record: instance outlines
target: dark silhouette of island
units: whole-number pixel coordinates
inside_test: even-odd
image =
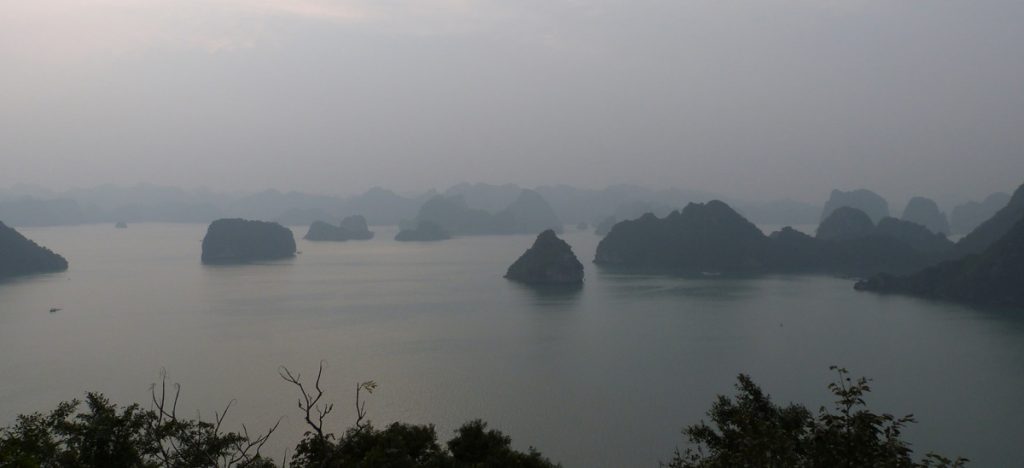
[[[296,244],[291,230],[277,223],[233,218],[235,219],[219,219],[210,224],[202,243],[202,264],[227,264],[279,259],[293,257],[296,252]]]
[[[544,198],[533,190],[521,190],[519,196],[507,207],[495,214],[481,209],[471,208],[462,195],[448,196],[435,196],[424,203],[416,217],[416,223],[429,222],[454,235],[479,235],[533,233],[549,229],[561,232],[562,224]]]
[[[979,254],[973,254],[959,259],[944,262],[908,276],[895,276],[887,274],[880,274],[855,284],[855,289],[885,293],[899,293],[962,302],[1020,307],[1024,306],[1024,217],[1021,217],[1002,237]]]
[[[115,223],[115,228],[120,229],[125,229],[128,227],[126,222],[122,221],[117,221],[119,222]]]
[[[948,220],[945,213],[940,210],[936,202],[928,198],[918,196],[910,199],[901,216],[901,220],[912,222],[923,226],[932,232],[950,235],[950,228]]]
[[[879,272],[908,273],[940,261],[953,244],[919,225],[886,217],[879,227],[874,225],[864,212],[848,207],[835,210],[818,228],[818,237],[812,237],[788,227],[766,236],[755,226],[722,201],[712,201],[705,204],[689,204],[681,211],[674,211],[664,218],[648,214],[634,220],[617,223],[598,246],[594,262],[602,266],[632,269],[679,272],[686,274],[705,273],[752,274],[778,272],[787,273],[808,272],[844,275],[871,275]]]
[[[875,228],[874,234],[899,240],[919,252],[942,256],[952,251],[955,246],[944,234],[932,231],[920,224],[890,217],[882,219]]]
[[[343,218],[339,225],[340,228],[346,230],[350,235],[350,239],[355,240],[368,240],[373,238],[374,234],[369,228],[366,218],[361,215],[353,215]]]
[[[942,234],[933,233],[922,225],[890,217],[884,217],[876,226],[872,223],[867,214],[857,209],[849,207],[841,207],[833,212],[828,218],[819,225],[816,237],[821,240],[832,241],[851,241],[874,237],[896,240],[921,253],[939,255],[949,252],[955,245]]]
[[[828,215],[819,225],[816,231],[816,239],[838,241],[858,239],[872,235],[875,229],[875,225],[866,213],[859,209],[848,206],[841,206]]]
[[[1005,235],[1024,215],[1024,185],[1020,185],[1014,192],[1007,204],[1000,209],[990,218],[982,223],[959,241],[956,246],[955,253],[957,257],[981,253]]]
[[[372,238],[374,234],[368,227],[365,217],[358,215],[353,215],[346,218],[337,226],[318,220],[312,223],[304,239],[312,241],[337,241],[360,240],[367,240]]]
[[[869,190],[863,189],[846,192],[838,190],[833,190],[822,212],[820,219],[823,221],[835,210],[841,207],[846,206],[859,209],[868,215],[875,224],[883,218],[889,215],[888,202],[881,196]]]
[[[594,262],[601,265],[639,268],[676,269],[691,272],[746,272],[766,270],[769,253],[769,240],[760,230],[721,201],[714,200],[707,203],[690,203],[681,211],[673,211],[663,219],[649,213],[636,219],[617,223],[598,245]]]
[[[46,273],[64,271],[68,268],[68,263],[65,258],[44,247],[40,246],[14,229],[0,222],[0,278],[4,278],[39,273]]]
[[[568,243],[558,237],[554,231],[549,229],[538,235],[533,245],[508,268],[504,278],[522,283],[540,285],[582,285],[584,273],[583,266],[577,258]]]
[[[451,234],[447,231],[433,222],[427,221],[421,221],[416,224],[416,228],[402,229],[395,237],[395,241],[439,241],[446,240],[451,238]]]
[[[339,227],[320,220],[316,220],[311,224],[306,234],[303,238],[312,241],[348,241],[347,231]]]
[[[998,192],[990,195],[981,202],[971,201],[954,207],[950,216],[950,221],[951,229],[954,234],[965,234],[970,232],[982,223],[994,216],[996,212],[1008,204],[1011,198],[1010,194],[1002,192]]]

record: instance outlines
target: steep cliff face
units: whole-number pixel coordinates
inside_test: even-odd
[[[4,278],[30,274],[57,272],[66,270],[68,266],[66,259],[26,238],[16,230],[0,222],[0,278]]]
[[[972,255],[956,260],[944,262],[908,276],[878,275],[856,284],[855,289],[887,293],[899,293],[964,302],[1024,307],[1024,216],[1011,227],[1006,234],[980,254]]]
[[[945,213],[940,210],[936,202],[928,198],[922,197],[912,197],[908,203],[903,212],[901,219],[907,221],[923,226],[933,233],[950,234],[950,228],[948,220]]]
[[[254,261],[278,259],[295,256],[296,246],[292,231],[276,223],[239,219],[219,219],[210,224],[202,244],[202,262],[208,264],[231,263],[244,263]]]
[[[546,230],[539,235],[532,246],[508,268],[505,278],[523,283],[545,285],[577,285],[583,283],[584,271],[583,266],[579,261],[568,244],[557,236],[553,230]]]
[[[881,196],[869,190],[864,189],[854,190],[855,191],[846,192],[838,190],[833,190],[823,210],[821,220],[823,221],[837,209],[844,206],[859,209],[868,215],[871,219],[873,223],[877,223],[883,218],[889,215],[888,202]]]

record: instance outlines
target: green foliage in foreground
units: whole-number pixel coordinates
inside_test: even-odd
[[[277,428],[276,424],[264,433],[252,436],[244,425],[241,432],[225,432],[220,429],[227,408],[211,422],[177,417],[178,391],[169,397],[165,384],[153,388],[151,409],[143,409],[138,403],[120,408],[98,393],[87,393],[84,403],[77,400],[61,403],[48,414],[37,413],[19,416],[13,426],[0,429],[0,467],[144,468],[153,467],[228,467],[267,468],[276,466],[273,461],[261,455],[260,450]],[[377,387],[373,381],[357,384],[357,422],[339,437],[323,430],[325,417],[334,409],[333,404],[320,402],[324,394],[320,387],[322,364],[314,386],[308,390],[298,376],[283,368],[282,377],[300,389],[299,408],[305,412],[305,422],[310,428],[295,448],[288,466],[318,468],[363,467],[391,467],[472,468],[481,467],[551,468],[558,467],[532,448],[526,453],[511,449],[511,439],[478,420],[467,422],[457,432],[442,448],[433,425],[415,425],[396,422],[382,429],[376,429],[366,419],[365,402],[360,401],[362,392],[371,393]]]
[[[901,432],[907,424],[915,422],[912,415],[897,418],[890,414],[877,414],[868,409],[864,397],[870,391],[869,380],[865,378],[853,380],[845,369],[832,366],[839,378],[828,387],[837,399],[831,412],[822,406],[816,415],[801,405],[778,406],[747,375],[739,374],[736,397],[719,396],[709,411],[710,425],[702,421],[683,430],[691,446],[681,453],[677,451],[668,467],[673,468],[762,467],[894,467],[963,467],[968,460],[961,458],[953,460],[929,452],[921,461],[915,461],[909,444],[901,439]]]
[[[966,459],[953,460],[930,453],[917,462],[908,443],[901,439],[902,428],[914,421],[911,415],[898,418],[888,414],[876,414],[867,408],[864,398],[870,391],[867,378],[851,379],[845,369],[835,368],[840,378],[828,387],[837,399],[831,411],[823,407],[815,414],[800,405],[777,406],[748,376],[740,374],[735,397],[719,396],[708,413],[710,424],[703,421],[684,430],[691,447],[675,454],[668,468],[763,467],[964,467]],[[19,416],[14,426],[0,428],[0,467],[134,468],[139,467],[228,467],[269,468],[277,465],[259,453],[278,425],[254,436],[243,425],[241,432],[225,432],[220,428],[227,408],[211,422],[177,417],[178,388],[169,399],[165,384],[154,388],[150,410],[135,404],[118,408],[97,392],[87,394],[85,400],[60,403],[52,412]],[[311,388],[285,368],[280,375],[300,390],[299,407],[309,428],[286,462],[293,467],[339,468],[343,467],[436,468],[548,468],[557,466],[532,448],[525,452],[513,450],[510,438],[475,419],[457,429],[454,437],[442,445],[433,426],[393,423],[379,430],[367,420],[363,393],[372,393],[377,386],[373,381],[356,384],[356,422],[339,436],[324,430],[324,422],[335,406],[322,401],[321,368]]]

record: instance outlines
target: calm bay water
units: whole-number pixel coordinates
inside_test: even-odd
[[[377,238],[368,242],[314,243],[298,240],[302,253],[293,260],[248,266],[206,267],[198,262],[205,225],[141,224],[120,231],[107,224],[21,230],[25,235],[68,257],[71,267],[66,273],[36,276],[0,283],[0,423],[9,424],[18,413],[52,408],[57,402],[97,389],[119,402],[149,401],[149,386],[165,367],[171,381],[182,383],[181,409],[210,417],[235,398],[227,424],[235,429],[245,422],[251,430],[285,417],[267,452],[278,461],[304,430],[292,387],[277,377],[282,364],[312,379],[321,358],[327,362],[323,384],[337,407],[328,427],[340,432],[354,420],[354,383],[374,379],[381,386],[368,400],[369,417],[379,425],[395,420],[436,423],[442,441],[462,422],[479,417],[509,434],[521,449],[531,445],[569,467],[655,466],[683,443],[679,430],[702,417],[717,393],[731,393],[737,372],[748,373],[779,402],[800,401],[813,408],[828,403],[829,364],[839,364],[876,380],[869,401],[874,409],[915,415],[920,422],[907,432],[917,450],[967,456],[978,466],[1024,466],[1020,443],[1024,435],[1024,314],[855,292],[849,280],[811,276],[777,276],[749,279],[699,279],[613,274],[590,264],[599,237],[584,231],[564,235],[586,266],[586,284],[580,292],[562,293],[529,289],[501,279],[506,267],[532,243],[532,236],[470,237],[428,244],[392,242],[393,230],[377,228]]]

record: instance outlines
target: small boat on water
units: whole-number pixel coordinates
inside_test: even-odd
[[[61,308],[51,308],[50,307],[49,312],[52,313],[58,312],[62,310]]]

